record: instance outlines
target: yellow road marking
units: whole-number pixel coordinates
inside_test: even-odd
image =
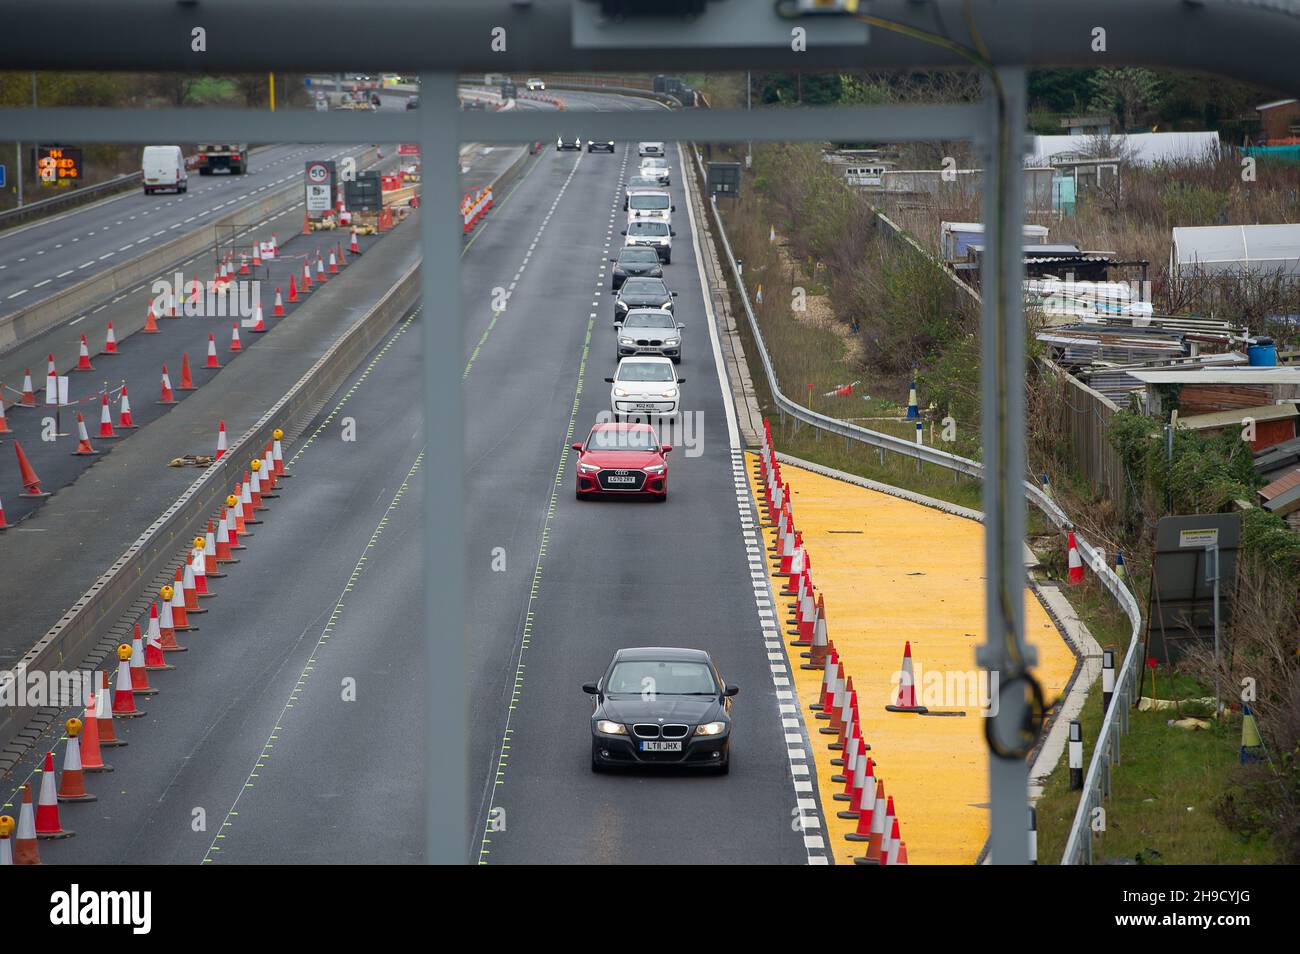
[[[977,702],[943,707],[965,710],[964,718],[885,713],[894,674],[900,668],[905,641],[910,640],[919,674],[976,670],[975,648],[984,641],[983,527],[977,522],[785,464],[781,472],[791,485],[791,511],[811,561],[813,583],[825,600],[828,633],[854,681],[865,736],[887,795],[892,795],[911,864],[972,864],[988,835],[987,752]],[[1038,647],[1039,665],[1035,671],[1050,701],[1062,692],[1075,664],[1073,654],[1032,592],[1026,589],[1026,639]],[[836,816],[847,805],[832,798],[845,787],[830,780],[841,769],[829,763],[838,754],[825,746],[835,738],[816,732],[825,722],[809,719],[827,840],[837,863],[848,863],[863,847],[843,838],[857,823]],[[822,673],[793,667],[794,683],[805,718],[821,687]],[[786,579],[772,576],[774,601],[783,638],[789,643],[788,598],[779,595]],[[762,500],[756,476],[757,455],[746,453],[746,471],[756,498]],[[766,544],[775,543],[775,531],[764,529]]]

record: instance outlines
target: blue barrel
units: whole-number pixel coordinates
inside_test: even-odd
[[[1248,347],[1248,362],[1250,366],[1258,366],[1271,367],[1277,365],[1277,352],[1276,347],[1271,338],[1264,337],[1255,339]]]

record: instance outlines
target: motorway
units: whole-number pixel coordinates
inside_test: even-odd
[[[767,594],[755,581],[741,532],[738,447],[705,310],[679,156],[673,151],[676,241],[668,278],[687,337],[681,373],[689,423],[673,440],[671,498],[664,504],[575,501],[570,442],[580,440],[609,399],[603,378],[614,371],[609,259],[621,241],[621,182],[636,169],[635,144],[621,144],[614,155],[542,151],[505,196],[462,255],[461,289],[465,347],[467,607],[471,860],[486,862],[805,862],[809,855],[791,770],[789,713],[780,710],[758,616]],[[153,674],[160,693],[142,700],[148,716],[119,724],[130,746],[105,753],[115,772],[91,778],[98,802],[63,808],[74,839],[42,844],[43,859],[51,863],[412,862],[422,860],[422,540],[418,512],[424,493],[422,427],[423,313],[412,313],[338,391],[288,454],[294,476],[216,592],[174,671]],[[727,681],[741,686],[730,776],[594,774],[589,770],[588,700],[579,687],[600,674],[615,647],[648,644],[699,646],[712,652]],[[402,230],[374,246],[380,254],[409,245]],[[5,779],[7,797],[31,768],[30,759]],[[508,292],[505,310],[493,311],[493,290]],[[380,269],[369,251],[362,267]]]

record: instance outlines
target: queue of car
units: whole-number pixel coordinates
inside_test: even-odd
[[[632,494],[661,502],[667,499],[669,444],[662,443],[653,422],[680,419],[682,384],[675,367],[681,362],[683,325],[675,318],[675,296],[664,277],[672,260],[671,175],[663,142],[638,143],[639,174],[628,181],[623,198],[627,219],[624,245],[611,261],[611,289],[614,293],[615,373],[607,379],[613,420],[596,422],[585,441],[574,443],[577,499]],[[591,769],[669,767],[698,768],[726,775],[730,768],[731,710],[738,687],[727,684],[707,651],[686,648],[642,647],[619,649],[598,681],[581,687],[591,698]]]
[[[595,424],[586,441],[574,444],[577,498],[634,494],[662,500],[667,497],[667,454],[672,448],[661,443],[654,425],[680,419],[682,379],[675,368],[681,361],[684,325],[675,319],[675,296],[663,277],[671,259],[671,214],[675,209],[669,192],[660,184],[668,175],[663,143],[643,142],[638,145],[642,175],[631,178],[624,194],[629,227],[623,231],[625,243],[611,262],[611,290],[614,294],[615,373],[605,379],[610,386],[610,405],[613,421]],[[573,148],[582,140],[560,138],[556,149]]]

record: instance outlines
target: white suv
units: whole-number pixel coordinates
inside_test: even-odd
[[[664,142],[652,141],[644,141],[638,143],[638,156],[643,157],[652,156],[657,157],[661,157],[665,156]]]

